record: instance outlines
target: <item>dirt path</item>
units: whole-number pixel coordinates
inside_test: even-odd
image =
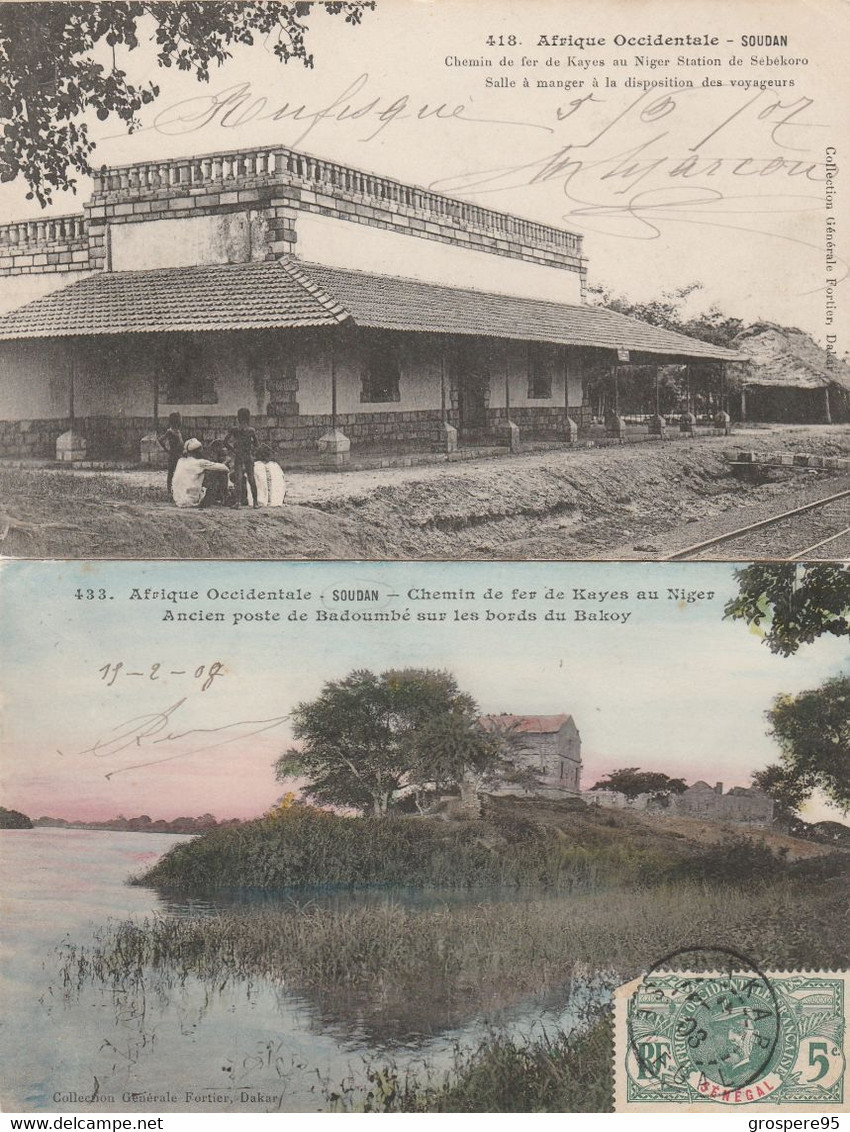
[[[3,501],[0,550],[9,556],[81,558],[177,558],[554,559],[654,557],[663,551],[697,541],[698,530],[738,526],[741,508],[779,509],[801,494],[828,493],[839,477],[810,471],[776,472],[773,481],[757,486],[743,484],[731,477],[723,454],[736,447],[846,455],[850,450],[850,429],[812,426],[749,430],[736,437],[560,452],[401,469],[289,475],[288,505],[276,511],[227,510],[178,511],[165,499],[163,474],[138,471],[118,473],[0,468],[0,497]]]

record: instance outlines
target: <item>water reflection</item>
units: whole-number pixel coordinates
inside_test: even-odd
[[[232,911],[275,909],[288,916],[314,907],[339,911],[399,904],[417,909],[518,899],[514,892],[425,893],[415,890],[289,890],[279,893],[167,894],[125,884],[180,838],[166,835],[37,829],[3,838],[5,955],[2,969],[5,1024],[0,1031],[0,1055],[6,1080],[6,1106],[13,1111],[245,1111],[300,1111],[327,1108],[327,1093],[345,1080],[365,1083],[368,1067],[391,1060],[401,1073],[439,1072],[452,1066],[456,1050],[474,1048],[495,1024],[518,1038],[572,1026],[587,1002],[604,1000],[609,992],[604,977],[562,986],[541,997],[502,1010],[472,1009],[451,998],[445,987],[426,984],[400,1002],[388,990],[366,997],[351,991],[329,995],[289,983],[225,979],[216,985],[160,967],[108,984],[87,978],[63,985],[57,953],[63,942],[84,947],[107,922],[155,914],[170,917],[210,916]]]

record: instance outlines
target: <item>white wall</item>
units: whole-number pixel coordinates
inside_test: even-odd
[[[580,277],[577,272],[529,263],[508,257],[442,243],[435,240],[413,236],[306,212],[299,211],[296,222],[296,252],[301,259],[331,266],[405,277],[446,285],[566,303],[581,303]]]
[[[265,234],[261,231],[258,218],[253,218],[246,211],[220,215],[216,214],[170,219],[159,218],[141,222],[111,224],[108,229],[111,251],[111,269],[116,271],[247,262],[252,258],[264,259],[267,248]]]

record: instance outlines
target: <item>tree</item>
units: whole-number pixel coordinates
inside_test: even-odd
[[[93,112],[103,122],[114,114],[131,132],[139,126],[138,112],[160,95],[157,83],[133,83],[124,69],[126,55],[138,49],[144,37],[154,41],[158,66],[194,73],[199,81],[209,81],[211,65],[221,66],[231,55],[230,47],[271,40],[272,52],[284,63],[295,59],[312,68],[314,58],[307,48],[308,18],[314,5],[306,2],[175,2],[168,0],[102,2],[17,2],[0,4],[0,121],[3,127],[0,148],[0,180],[9,181],[21,175],[29,186],[28,198],[35,197],[43,206],[50,202],[53,189],[73,189],[75,182],[71,170],[90,175],[93,143],[84,116]],[[366,8],[374,8],[374,0],[327,2],[315,5],[326,14],[344,15],[346,23],[358,25]]]
[[[22,813],[22,812],[0,806],[0,829],[29,829],[33,828],[33,824],[29,817]]]
[[[300,704],[292,711],[293,733],[302,746],[288,750],[274,764],[278,781],[306,777],[305,793],[319,803],[346,806],[377,815],[385,815],[404,786],[420,792],[428,788],[441,789],[458,784],[468,768],[482,773],[500,754],[504,745],[477,725],[478,711],[474,699],[459,689],[454,677],[446,671],[410,668],[375,674],[367,670],[355,670],[341,680],[326,683],[316,700]]]
[[[779,764],[760,772],[758,783],[782,806],[794,811],[818,789],[846,813],[850,808],[850,676],[839,676],[828,680],[819,688],[802,692],[795,696],[784,694],[777,696],[767,715],[770,733],[778,741],[782,752]]]
[[[671,794],[679,794],[685,791],[686,784],[683,778],[673,778],[662,772],[645,772],[636,767],[628,767],[612,771],[592,786],[590,790],[611,790],[624,794],[631,802],[642,793],[652,794],[659,801],[667,800]]]
[[[765,640],[772,652],[787,656],[794,654],[802,643],[810,643],[823,634],[841,637],[850,636],[850,567],[843,565],[816,565],[773,564],[749,566],[735,572],[740,592],[725,605],[725,618],[743,620],[755,628],[763,630]]]
[[[692,283],[671,291],[662,292],[660,297],[644,302],[633,302],[624,296],[615,294],[605,286],[588,287],[591,301],[623,314],[660,327],[706,341],[722,347],[729,347],[745,325],[742,320],[725,315],[715,304],[698,316],[687,318],[682,309],[689,296],[702,289],[702,284]]]
[[[799,825],[799,810],[808,797],[806,789],[789,768],[778,764],[771,764],[761,770],[754,771],[751,777],[753,786],[769,796],[774,801],[774,820],[789,828]]]

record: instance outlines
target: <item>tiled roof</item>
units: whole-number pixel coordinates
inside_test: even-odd
[[[637,351],[668,356],[736,360],[742,355],[593,306],[554,303],[305,263],[291,258],[279,261],[97,273],[0,316],[0,339],[208,330],[243,330],[333,325],[348,320],[368,328],[468,335]]]
[[[602,347],[696,358],[742,360],[745,355],[633,319],[607,309],[588,305],[565,304],[445,286],[408,279],[373,274],[289,260],[287,266],[319,284],[325,292],[345,307],[359,325],[384,329],[454,333],[592,347]]]
[[[301,284],[275,260],[231,265],[194,266],[135,271],[97,273],[31,302],[0,317],[0,339],[176,331],[256,329],[332,325],[346,317],[343,311]]]
[[[487,715],[480,717],[480,723],[485,728],[500,726],[513,729],[520,733],[536,734],[555,733],[572,717],[564,714],[541,716],[537,715],[531,716],[501,713],[503,714]]]

